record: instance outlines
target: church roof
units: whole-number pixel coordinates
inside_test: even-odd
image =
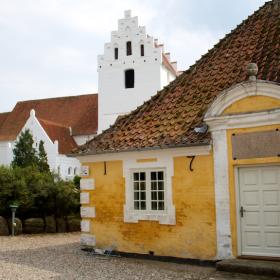
[[[71,134],[70,128],[53,122],[41,119],[38,119],[41,125],[44,129],[45,131],[53,142],[56,140],[58,141],[58,150],[60,154],[65,154],[70,153],[73,149],[78,147],[78,146],[73,138]]]
[[[258,79],[280,82],[280,0],[274,0],[267,3],[242,23],[203,56],[192,66],[175,80],[145,103],[129,114],[119,118],[114,125],[86,144],[74,151],[77,155],[148,149],[201,145],[209,144],[211,140],[210,134],[201,135],[195,132],[194,128],[201,125],[205,113],[218,94],[224,90],[236,84],[247,80],[246,66],[253,61],[259,66]]]
[[[0,113],[0,127],[1,127],[10,113],[11,112],[3,112],[5,113]]]
[[[89,94],[85,95],[73,96],[26,101],[18,102],[12,111],[8,114],[4,120],[4,116],[0,117],[0,141],[4,141],[15,140],[18,135],[25,124],[30,115],[30,111],[34,109],[36,113],[36,117],[40,120],[45,120],[40,124],[44,124],[51,139],[55,138],[54,135],[60,136],[64,135],[63,137],[55,140],[64,141],[66,138],[65,133],[67,130],[69,135],[69,128],[71,126],[73,136],[94,134],[97,132],[98,122],[98,94]],[[70,142],[67,145],[67,152],[77,146],[73,146],[73,138],[71,142],[68,136],[67,138]],[[3,122],[1,126],[1,119],[3,119]],[[63,146],[62,142],[59,146]]]

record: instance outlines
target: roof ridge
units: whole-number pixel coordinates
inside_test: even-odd
[[[40,101],[45,101],[61,99],[75,98],[82,97],[90,96],[95,95],[96,95],[97,97],[98,93],[88,93],[90,94],[86,94],[74,95],[55,97],[46,98],[34,99],[18,101],[16,104],[21,103],[35,102]]]

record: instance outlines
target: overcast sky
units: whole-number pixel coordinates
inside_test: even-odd
[[[137,0],[0,0],[0,112],[12,110],[17,101],[23,100],[92,93],[97,92],[97,74],[96,69],[97,55],[103,53],[103,44],[110,40],[110,31],[117,29],[117,20],[123,17],[124,10],[131,9],[133,15],[139,16],[139,25],[146,25],[147,33],[159,39],[160,42],[165,44],[165,50],[171,52],[172,60],[177,60],[180,70],[186,69],[198,59],[220,39],[244,19],[260,7],[265,0]]]

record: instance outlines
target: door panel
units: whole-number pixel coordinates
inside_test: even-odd
[[[241,254],[244,255],[271,256],[276,257],[280,257],[280,166],[268,166],[262,167],[239,168],[238,176],[239,182],[239,204],[244,208],[243,215],[240,213],[241,249]]]

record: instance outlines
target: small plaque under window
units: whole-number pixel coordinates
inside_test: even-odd
[[[232,140],[232,155],[233,159],[247,159],[254,158],[275,157],[280,156],[280,132],[277,128],[277,130],[271,131],[258,132],[239,134],[233,134],[231,138]]]

